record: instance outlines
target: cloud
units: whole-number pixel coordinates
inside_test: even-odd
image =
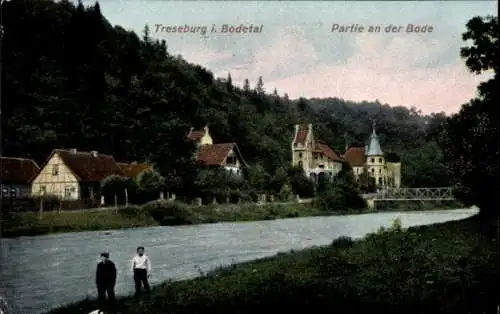
[[[393,105],[414,106],[426,113],[443,111],[449,114],[458,111],[460,105],[475,97],[476,86],[486,77],[474,76],[468,72],[456,51],[456,57],[437,67],[431,67],[435,60],[449,53],[450,44],[446,40],[429,37],[425,35],[406,34],[393,37],[389,39],[380,34],[363,34],[356,38],[357,52],[342,66],[332,61],[319,64],[314,49],[308,41],[299,31],[276,37],[272,46],[262,48],[257,54],[258,60],[253,67],[245,71],[240,71],[233,81],[241,81],[246,77],[255,79],[256,75],[262,75],[267,89],[277,88],[280,93],[287,93],[291,98],[304,97],[338,97],[353,101],[376,100]],[[277,72],[282,72],[281,68],[286,68],[294,74],[275,79],[267,79]]]
[[[211,69],[213,64],[223,61],[231,60],[233,54],[229,52],[218,52],[205,46],[201,41],[197,42],[191,41],[189,45],[185,45],[183,49],[176,53],[181,54],[185,60],[189,62],[193,62],[200,65]]]
[[[333,45],[333,52],[328,59],[319,52],[309,33],[300,26],[288,26],[275,31],[266,43],[247,52],[227,50],[220,52],[202,39],[186,43],[180,51],[186,60],[202,65],[213,71],[216,76],[226,77],[228,72],[232,74],[233,82],[241,86],[247,77],[253,86],[260,75],[263,77],[266,90],[271,91],[275,88],[282,94],[287,93],[291,98],[306,97],[337,97],[355,101],[369,101],[377,99],[393,106],[414,106],[426,113],[443,111],[447,113],[457,112],[462,104],[475,97],[476,87],[486,77],[476,76],[469,73],[460,58],[456,39],[434,34],[407,34],[393,35],[364,33],[359,35],[345,34],[338,36],[348,36],[349,42],[355,41],[353,53],[350,57],[344,56],[344,61],[340,63],[336,56],[341,56],[343,47]]]

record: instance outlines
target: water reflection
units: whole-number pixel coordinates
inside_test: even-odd
[[[118,295],[130,294],[133,290],[133,280],[131,275],[129,262],[135,252],[136,246],[143,245],[152,261],[153,273],[151,284],[157,284],[168,279],[178,280],[198,276],[200,270],[205,272],[219,266],[270,256],[282,251],[329,244],[335,238],[343,235],[355,238],[377,230],[381,226],[389,226],[395,218],[400,217],[404,227],[441,222],[466,218],[476,213],[474,209],[451,211],[399,213],[383,213],[352,216],[304,218],[244,223],[226,223],[192,226],[143,228],[106,232],[85,232],[1,240],[0,280],[1,284],[0,293],[10,304],[14,313],[43,313],[60,305],[80,300],[88,296],[95,297],[94,277],[96,264],[100,252],[109,250],[118,270],[118,279],[116,289]]]

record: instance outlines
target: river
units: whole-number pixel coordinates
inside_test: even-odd
[[[116,289],[118,296],[133,293],[133,282],[129,267],[129,261],[135,252],[136,247],[141,245],[146,247],[146,252],[151,258],[153,269],[151,281],[153,285],[169,279],[177,280],[190,278],[198,276],[201,270],[205,272],[219,266],[251,260],[273,255],[280,252],[320,245],[326,245],[339,236],[348,236],[358,238],[375,231],[382,226],[390,226],[393,220],[399,217],[404,227],[429,224],[466,218],[477,213],[477,209],[462,209],[426,212],[380,213],[346,216],[315,217],[238,223],[220,223],[189,226],[141,228],[122,230],[70,233],[11,239],[1,239],[0,262],[0,295],[9,303],[13,314],[37,314],[46,312],[56,307],[95,295],[94,275],[100,252],[108,250],[118,269],[118,279]]]

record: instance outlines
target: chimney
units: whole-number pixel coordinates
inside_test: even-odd
[[[91,151],[91,155],[94,157],[97,157],[98,156],[98,152],[96,151]]]
[[[71,153],[76,153],[77,151],[77,149],[75,148],[73,148],[71,149],[70,150]]]

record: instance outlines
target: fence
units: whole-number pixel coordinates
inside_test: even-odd
[[[46,211],[66,211],[84,209],[99,208],[99,201],[93,200],[63,200],[53,197],[25,197],[27,198],[6,199],[2,199],[2,211],[6,213],[11,212],[37,212],[41,210]]]

